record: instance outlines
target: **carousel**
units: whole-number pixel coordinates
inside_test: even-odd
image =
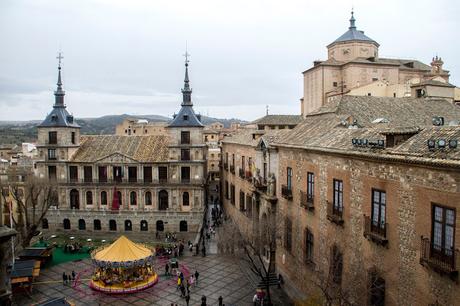
[[[113,244],[94,250],[91,255],[95,270],[90,283],[91,288],[98,291],[115,294],[136,292],[152,286],[158,282],[158,276],[155,272],[153,263],[154,261],[154,251],[143,245],[134,243],[124,236],[120,236]]]

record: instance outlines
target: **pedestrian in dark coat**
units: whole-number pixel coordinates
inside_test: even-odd
[[[76,274],[74,270],[73,269],[71,273],[72,277],[73,282],[74,281],[76,276]]]
[[[206,301],[206,296],[203,295],[201,299],[201,306],[207,306]]]
[[[65,272],[63,272],[62,277],[63,281],[63,285],[65,285],[67,281],[67,274],[66,276]]]
[[[196,269],[195,276],[195,281],[197,285],[198,283],[199,273]]]
[[[190,299],[190,295],[188,293],[185,298],[186,304],[188,306],[189,306]]]
[[[223,297],[221,296],[219,296],[218,300],[219,306],[223,306]]]

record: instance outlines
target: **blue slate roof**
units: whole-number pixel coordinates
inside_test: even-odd
[[[365,35],[363,31],[361,31],[357,30],[355,23],[354,13],[352,11],[352,15],[350,21],[350,25],[348,31],[346,32],[329,45],[329,46],[335,44],[335,43],[351,41],[364,41],[371,42],[379,46],[379,44],[374,40]]]
[[[182,106],[179,112],[171,121],[168,126],[169,127],[204,127],[204,126],[198,118],[193,109],[192,105],[182,105]]]
[[[49,113],[45,119],[38,127],[73,127],[78,128],[80,127],[76,122],[73,116],[66,110],[65,106],[54,106],[52,111]]]

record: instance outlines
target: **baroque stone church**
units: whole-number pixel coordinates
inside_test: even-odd
[[[186,60],[184,86],[182,90],[183,99],[180,110],[166,127],[167,135],[145,136],[92,135],[81,135],[80,127],[73,116],[67,110],[64,101],[65,93],[62,86],[60,61],[58,69],[58,79],[53,108],[42,123],[37,126],[39,159],[36,164],[38,176],[57,184],[58,188],[57,202],[48,212],[41,227],[46,230],[67,230],[129,232],[193,232],[198,231],[205,207],[206,159],[206,146],[203,140],[203,126],[200,115],[194,113],[188,74],[188,60]]]

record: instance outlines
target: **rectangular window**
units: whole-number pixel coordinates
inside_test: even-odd
[[[235,166],[235,154],[232,154],[232,164],[230,165]]]
[[[372,212],[371,210],[372,219],[371,230],[374,230],[385,229],[386,215],[386,192],[380,190],[372,189]]]
[[[105,166],[99,166],[98,169],[98,176],[99,182],[107,182],[107,167]]]
[[[285,221],[285,247],[287,251],[291,252],[292,248],[292,221],[288,218],[286,218]]]
[[[337,82],[333,82],[333,87],[337,87],[338,83]]]
[[[56,181],[57,177],[56,168],[56,166],[48,166],[48,177],[50,181]]]
[[[264,181],[266,181],[268,173],[267,172],[267,164],[265,161],[263,164],[263,177]]]
[[[137,167],[128,167],[128,178],[129,182],[137,182]]]
[[[244,172],[245,169],[245,156],[242,156],[241,161],[241,167]]]
[[[75,132],[71,132],[71,142],[72,144],[76,144]]]
[[[307,263],[309,263],[313,262],[313,254],[314,238],[313,234],[308,228],[306,229],[305,230],[305,259]]]
[[[56,157],[56,150],[54,149],[48,149],[48,159],[50,160],[54,160],[58,159]]]
[[[190,149],[181,149],[181,159],[182,161],[186,161],[190,160]]]
[[[435,256],[445,257],[446,256],[450,257],[455,256],[454,251],[454,247],[455,225],[456,220],[455,210],[450,208],[445,207],[435,204],[432,209],[432,254]]]
[[[229,184],[227,180],[225,183],[225,197],[228,201],[230,199],[229,186]]]
[[[150,166],[144,166],[143,171],[144,169],[143,173],[144,177],[144,182],[149,183],[153,182],[152,181],[152,167]]]
[[[84,166],[84,182],[87,183],[91,183],[93,179],[92,176],[92,166]]]
[[[333,182],[333,213],[336,215],[342,215],[343,209],[343,182],[342,180],[334,179]]]
[[[57,132],[55,131],[51,131],[47,134],[49,134],[49,144],[57,144]]]
[[[118,166],[114,166],[113,169],[113,178],[115,182],[122,182],[123,178],[123,171],[122,167]]]
[[[245,193],[242,191],[240,191],[239,206],[240,211],[244,211],[245,209]]]
[[[230,187],[231,194],[230,197],[231,195],[230,201],[231,199],[231,204],[235,205],[235,187],[232,183],[231,185],[231,189]]]
[[[160,183],[164,183],[168,181],[168,168],[165,166],[160,166],[159,168],[158,166],[158,171],[159,179]]]
[[[190,144],[190,132],[188,131],[181,131],[181,144]]]
[[[78,170],[77,166],[69,166],[69,178],[71,182],[77,182],[78,180]]]
[[[287,186],[288,190],[292,190],[292,168],[288,167],[287,168]]]
[[[189,183],[190,181],[190,167],[181,167],[181,182],[185,183]]]
[[[310,172],[308,172],[307,175],[307,199],[313,199],[314,197],[314,173]]]
[[[385,280],[381,277],[380,277],[376,271],[371,271],[369,274],[369,305],[372,306],[385,306]]]

